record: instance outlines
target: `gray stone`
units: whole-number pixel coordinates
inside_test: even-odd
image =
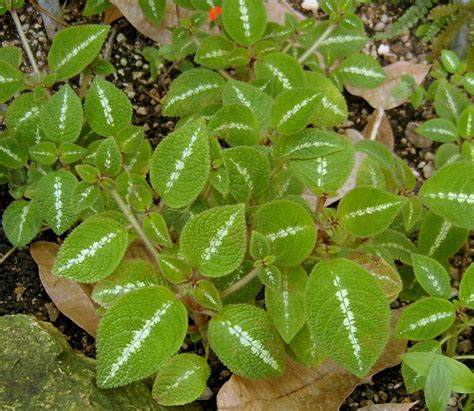
[[[407,139],[414,147],[419,148],[430,148],[433,143],[433,141],[426,138],[415,132],[416,128],[420,125],[414,122],[411,122],[407,124],[405,132],[405,136]]]
[[[153,399],[149,388],[145,382],[138,382],[117,389],[101,390],[95,384],[95,361],[73,350],[67,343],[64,337],[52,324],[39,321],[33,317],[25,315],[0,316],[0,345],[2,349],[0,353],[0,402],[2,409],[15,410],[68,410],[95,411],[102,410],[125,411],[141,410],[145,411],[166,410],[170,408],[159,406]],[[200,409],[190,405],[187,409]]]

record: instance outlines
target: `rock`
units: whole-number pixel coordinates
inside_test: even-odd
[[[2,349],[0,355],[0,403],[3,409],[16,409],[41,410],[45,409],[64,410],[78,409],[82,411],[109,410],[137,410],[162,411],[170,409],[157,404],[153,399],[149,387],[143,382],[138,382],[117,389],[101,390],[95,386],[95,360],[74,351],[67,343],[64,337],[52,324],[39,321],[34,317],[20,314],[0,317],[0,345]],[[187,406],[187,410],[200,409],[193,406]]]
[[[429,148],[433,143],[433,141],[426,138],[416,133],[416,129],[419,125],[420,124],[413,122],[411,122],[407,124],[405,131],[405,136],[407,139],[414,147],[419,148]]]
[[[426,179],[430,178],[434,173],[435,171],[434,167],[432,163],[429,163],[423,167],[423,174]]]
[[[457,346],[456,351],[461,354],[466,354],[471,352],[473,348],[473,344],[470,340],[466,339],[461,341],[457,344]]]
[[[385,29],[385,23],[381,22],[379,22],[375,25],[374,30],[374,31],[381,32]]]

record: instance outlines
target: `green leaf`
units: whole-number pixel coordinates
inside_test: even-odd
[[[390,311],[386,296],[380,286],[370,273],[358,265],[342,258],[318,263],[312,270],[307,286],[306,301],[307,322],[310,332],[315,338],[318,349],[325,355],[359,377],[364,377],[369,371],[382,352],[389,337]]]
[[[6,101],[17,93],[24,89],[24,81],[22,72],[13,66],[4,61],[0,60],[0,104]]]
[[[115,136],[116,141],[119,146],[121,151],[129,154],[134,152],[138,146],[142,143],[145,138],[144,128],[142,127],[131,125],[129,125],[124,128]]]
[[[422,216],[422,206],[421,202],[418,197],[413,196],[407,197],[407,201],[402,209],[402,215],[406,232],[408,232],[413,229],[413,228],[420,220]]]
[[[181,239],[181,251],[187,260],[204,275],[214,277],[226,275],[237,269],[242,262],[246,251],[246,233],[245,208],[243,204],[231,206],[217,207],[194,216],[186,225],[183,231]]]
[[[152,393],[154,398],[160,405],[169,406],[183,405],[191,402],[199,398],[206,388],[207,380],[211,374],[211,370],[207,362],[203,357],[190,353],[179,354],[171,358],[160,370],[155,380]]]
[[[20,248],[30,243],[37,235],[42,227],[43,219],[36,201],[12,201],[4,212],[2,218],[2,224],[6,236],[12,245]]]
[[[467,308],[474,309],[474,264],[471,264],[468,269],[464,273],[460,284],[459,291],[459,299],[462,304]]]
[[[367,154],[371,158],[377,161],[378,165],[385,170],[389,172],[394,173],[396,169],[396,165],[395,158],[390,150],[383,144],[377,141],[364,139],[359,141],[355,145],[356,151],[361,152]]]
[[[97,383],[100,388],[111,388],[124,385],[150,376],[158,371],[171,356],[177,352],[181,345],[187,330],[188,320],[186,309],[182,303],[167,289],[163,287],[155,287],[136,290],[125,295],[116,302],[106,313],[99,326],[97,341]]]
[[[111,7],[111,3],[107,0],[87,0],[83,11],[83,15],[87,17],[95,15],[103,12]]]
[[[54,37],[52,45],[48,55],[48,60],[49,66],[57,75],[56,81],[65,80],[76,75],[80,72],[93,61],[100,51],[109,31],[110,27],[105,25],[79,25],[67,28],[61,31]]]
[[[412,254],[412,260],[415,277],[426,292],[430,295],[436,297],[441,297],[447,299],[449,298],[451,288],[449,275],[444,267],[438,262],[430,257],[419,254]]]
[[[79,98],[69,85],[65,85],[50,99],[46,103],[41,112],[41,125],[48,139],[55,142],[73,142],[77,140],[81,132],[83,124],[83,118],[82,105]]]
[[[183,73],[172,82],[170,89],[163,101],[163,114],[167,116],[183,116],[195,113],[219,100],[225,81],[220,75],[212,71],[205,69],[192,69]]]
[[[457,124],[457,129],[459,133],[463,138],[468,139],[474,136],[474,105],[470,105],[463,111],[458,119]]]
[[[122,167],[122,160],[120,150],[117,144],[113,138],[108,138],[101,143],[98,147],[96,153],[95,160],[97,169],[99,169],[103,175],[115,176],[121,171]]]
[[[393,258],[402,261],[403,263],[411,265],[411,253],[418,253],[418,251],[414,244],[409,240],[407,236],[397,231],[389,229],[375,237],[372,243],[372,245],[377,251],[384,250],[388,251]]]
[[[265,290],[265,305],[280,335],[285,342],[288,344],[303,326],[305,322],[304,308],[305,310],[304,299],[307,280],[307,275],[303,268],[296,266],[285,269],[281,271],[281,284],[280,288],[268,287]]]
[[[265,265],[260,268],[259,279],[265,286],[268,291],[268,289],[277,290],[281,290],[282,284],[282,272],[277,266],[273,265]]]
[[[270,175],[270,163],[267,155],[257,148],[244,146],[224,150],[223,155],[225,164],[229,172],[230,184],[229,189],[234,198],[239,202],[247,202],[250,198],[254,199],[258,199],[263,196],[267,188]]]
[[[44,219],[57,235],[61,235],[76,221],[77,217],[76,209],[72,201],[72,196],[77,183],[75,176],[71,173],[66,171],[57,171],[49,173],[42,178],[39,183],[37,189],[39,206]]]
[[[139,4],[142,11],[146,18],[150,20],[155,26],[159,27],[161,24],[164,18],[166,10],[166,0],[139,0]]]
[[[338,208],[338,217],[345,228],[353,234],[362,237],[368,237],[385,231],[393,221],[400,210],[406,202],[405,198],[397,196],[373,187],[365,186],[355,188],[347,193],[340,202]]]
[[[94,132],[100,135],[107,137],[117,133],[131,122],[132,118],[132,106],[126,95],[119,89],[110,82],[96,78],[92,83],[87,93],[85,100],[85,112],[88,123]]]
[[[172,242],[168,230],[166,223],[162,215],[157,212],[153,212],[145,217],[143,221],[143,228],[148,237],[156,244],[162,246],[166,246],[168,247],[172,245]]]
[[[438,359],[433,362],[427,377],[424,389],[425,402],[430,411],[445,411],[451,396],[451,378],[449,372],[445,366],[444,362]]]
[[[421,201],[434,212],[456,226],[468,229],[474,229],[474,163],[470,162],[461,162],[457,163],[449,164],[443,167],[423,184],[419,194]]]
[[[35,145],[29,148],[28,153],[31,159],[35,160],[41,164],[48,165],[53,165],[57,161],[58,157],[57,148],[55,144],[51,142],[44,142]]]
[[[210,166],[210,159],[208,137],[203,120],[199,119],[181,127],[166,137],[157,147],[152,157],[150,178],[153,188],[163,199],[168,206],[175,208],[180,208],[192,203],[203,189],[208,179]]]
[[[458,56],[453,52],[449,50],[442,50],[441,53],[441,61],[445,70],[449,73],[454,74],[457,70],[459,66],[460,62],[460,60]]]
[[[75,169],[81,179],[90,184],[97,183],[100,176],[100,171],[96,168],[90,165],[84,164],[85,165],[81,164],[75,167]]]
[[[401,337],[413,340],[424,340],[431,339],[438,336],[447,330],[454,322],[456,314],[454,306],[448,301],[444,299],[436,297],[427,297],[417,301],[408,307],[402,314],[397,325],[397,334]]]
[[[98,184],[90,184],[84,181],[80,181],[76,186],[73,192],[72,197],[72,201],[77,213],[79,213],[88,208],[93,206],[99,199],[100,191]]]
[[[266,27],[266,10],[262,0],[223,0],[222,5],[222,13],[221,17],[224,28],[229,36],[236,42],[245,46],[250,46],[256,43],[264,34]]]
[[[338,67],[337,72],[342,78],[346,82],[354,86],[362,88],[375,88],[385,81],[387,77],[384,71],[378,62],[373,58],[365,54],[354,54],[343,61],[341,65]]]
[[[259,207],[253,219],[253,230],[263,234],[270,244],[271,254],[276,256],[275,264],[283,266],[292,266],[300,263],[312,252],[316,238],[316,228],[311,215],[300,205],[288,200],[276,200]]]
[[[208,337],[211,348],[217,354],[219,358],[232,372],[245,378],[258,379],[273,378],[281,375],[284,370],[284,350],[283,345],[268,313],[261,309],[254,306],[240,304],[238,305],[230,305],[213,317],[209,323]]]
[[[305,81],[305,77],[304,72],[300,64],[296,58],[285,53],[273,53],[257,60],[255,67],[255,72],[257,79],[271,79],[275,85],[275,93],[278,94],[284,90],[289,90],[296,87],[300,87]]]
[[[60,145],[59,150],[59,156],[61,161],[66,164],[70,164],[78,161],[84,157],[87,153],[86,149],[76,144],[65,142]]]
[[[222,310],[223,307],[219,292],[215,285],[211,282],[207,280],[201,280],[194,286],[193,294],[197,302],[203,306],[212,310],[218,311]]]
[[[472,373],[468,367],[459,361],[436,353],[428,352],[410,352],[402,355],[402,358],[405,363],[416,372],[426,378],[429,373],[433,363],[436,361],[441,361],[451,377],[451,387],[453,391],[463,394],[464,393],[469,394],[474,392],[474,373]]]
[[[123,162],[128,168],[130,173],[145,175],[148,173],[150,165],[150,160],[152,156],[152,151],[150,143],[148,140],[143,140],[141,144],[135,148],[134,152],[127,154],[123,154]]]
[[[24,125],[30,125],[39,120],[39,116],[43,102],[35,98],[34,93],[24,93],[15,98],[14,101],[9,105],[6,119],[8,128],[15,132],[17,134],[20,127]],[[25,143],[20,139],[19,143]]]
[[[438,119],[433,119],[426,122],[421,126],[416,129],[416,133],[417,133],[431,140],[445,143],[448,142],[452,142],[457,140],[458,132],[456,127],[451,121],[440,118],[436,118]]]
[[[159,263],[160,269],[164,277],[169,281],[176,284],[180,283],[191,277],[193,271],[191,266],[183,259],[181,255],[177,254],[173,255],[169,255],[161,253],[159,259]]]
[[[59,251],[58,256],[53,267],[53,275],[74,279],[75,281],[89,283],[95,282],[104,278],[111,274],[118,266],[128,246],[128,235],[126,231],[120,224],[109,218],[101,217],[91,217],[78,226],[66,239]]]
[[[142,259],[124,260],[113,273],[112,275],[96,283],[93,290],[92,297],[95,302],[107,309],[111,307],[120,297],[137,289],[159,285],[164,285],[164,281],[160,278],[160,274],[156,267]]]
[[[356,51],[361,50],[367,43],[367,37],[364,31],[359,29],[348,29],[341,27],[337,27],[328,37],[321,42],[319,49],[323,54],[327,54],[332,58],[334,58],[351,55]]]
[[[468,98],[458,89],[445,80],[441,80],[437,88],[434,101],[435,110],[439,117],[446,119],[456,124],[458,118],[464,109],[470,104]]]
[[[289,354],[292,355],[295,360],[311,368],[319,364],[324,358],[319,351],[314,337],[310,334],[308,326],[304,325],[302,328],[295,336],[289,344]]]
[[[22,168],[24,165],[28,158],[28,154],[26,150],[22,147],[13,139],[2,138],[0,141],[0,164],[8,168],[15,169]]]
[[[250,246],[249,250],[250,254],[254,259],[259,260],[263,259],[269,255],[270,251],[270,245],[268,241],[265,236],[260,233],[256,231],[252,231]]]
[[[470,95],[474,95],[474,73],[468,73],[463,76],[462,84],[464,88]]]
[[[0,61],[1,61],[8,64],[13,67],[19,69],[22,61],[22,49],[18,47],[14,46],[3,46],[0,50]]]
[[[203,66],[213,69],[226,69],[229,65],[229,60],[235,47],[233,42],[221,36],[209,36],[202,40],[201,44],[194,58],[195,62]]]

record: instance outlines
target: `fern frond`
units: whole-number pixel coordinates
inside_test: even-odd
[[[427,43],[437,36],[446,25],[451,21],[453,17],[451,16],[445,16],[447,17],[442,17],[438,18],[435,20],[430,24],[428,29],[424,35],[423,34],[422,41],[423,43]]]
[[[443,48],[449,48],[456,34],[461,28],[465,24],[469,21],[470,15],[466,14],[467,15],[459,15],[448,24],[444,29],[433,41],[432,50],[434,57],[438,57],[440,55]]]
[[[433,20],[444,17],[452,16],[453,15],[459,10],[460,6],[459,4],[448,4],[444,5],[439,5],[433,8],[429,14],[427,19]]]

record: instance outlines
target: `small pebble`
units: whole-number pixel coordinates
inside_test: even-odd
[[[419,148],[426,148],[430,147],[433,143],[433,141],[426,138],[422,136],[415,131],[419,124],[415,122],[411,122],[407,124],[405,131],[405,138],[412,143],[414,147]]]
[[[121,43],[126,41],[126,37],[121,33],[119,33],[116,38],[117,42]]]
[[[473,345],[471,341],[467,339],[466,339],[459,342],[456,349],[458,353],[462,354],[466,354],[472,351],[473,347]]]
[[[376,24],[374,28],[374,31],[381,32],[385,29],[385,23],[381,22],[380,22]]]
[[[434,173],[434,168],[432,164],[427,164],[427,165],[423,167],[423,174],[426,179],[430,178]]]
[[[121,58],[120,60],[120,64],[125,67],[126,65],[127,67],[128,62],[125,58]]]

